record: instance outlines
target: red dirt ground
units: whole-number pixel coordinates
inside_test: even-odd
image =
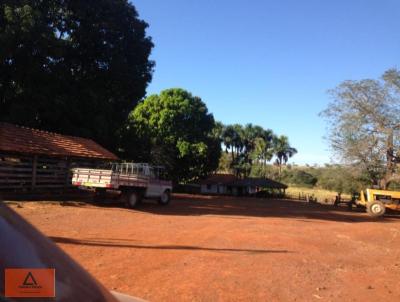
[[[22,203],[22,208],[12,205],[14,209],[48,236],[108,288],[153,301],[362,301],[400,301],[400,216],[390,216],[380,220],[373,220],[362,212],[348,212],[344,209],[335,209],[329,206],[313,205],[293,201],[224,197],[196,197],[188,195],[177,195],[169,206],[163,207],[151,202],[144,203],[136,210],[127,209],[117,204],[96,206],[79,203]]]

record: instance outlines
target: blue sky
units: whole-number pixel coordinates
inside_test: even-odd
[[[149,23],[148,33],[153,39],[155,46],[151,58],[157,62],[153,79],[147,90],[147,94],[158,93],[163,89],[181,87],[202,98],[216,119],[224,123],[253,123],[272,129],[275,133],[287,135],[291,143],[300,152],[290,161],[300,164],[320,164],[332,161],[328,143],[324,139],[326,124],[317,114],[327,106],[330,99],[327,90],[335,87],[341,82],[348,79],[379,78],[387,68],[400,67],[400,1],[396,0],[302,0],[251,1],[227,0],[135,0],[131,1],[138,10],[140,17]]]

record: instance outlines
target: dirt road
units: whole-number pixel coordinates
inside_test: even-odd
[[[290,201],[219,197],[195,197],[187,195],[178,195],[168,207],[162,207],[154,203],[145,203],[136,210],[130,210],[117,205],[109,206],[44,204],[35,202],[23,203],[22,208],[12,205],[14,209],[53,240],[107,287],[152,301],[366,301],[400,301],[400,217],[392,216],[379,221],[372,220],[364,213],[332,208],[328,206],[312,205]]]

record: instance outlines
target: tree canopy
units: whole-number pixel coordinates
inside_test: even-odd
[[[188,181],[195,178],[205,176],[217,168],[220,155],[221,144],[219,136],[221,124],[215,123],[213,115],[209,113],[205,104],[201,99],[182,89],[169,89],[163,91],[158,95],[150,95],[131,112],[125,135],[125,153],[126,157],[162,165],[166,167],[173,180],[178,181]]]
[[[221,133],[221,139],[224,145],[226,153],[230,153],[231,157],[229,168],[233,170],[237,176],[249,176],[253,162],[258,161],[265,162],[271,159],[272,155],[272,148],[271,144],[273,135],[271,130],[265,130],[260,126],[249,124],[243,126],[239,124],[225,125]]]
[[[281,173],[281,171],[282,165],[287,163],[288,159],[297,153],[297,149],[296,149],[290,145],[288,137],[283,135],[278,137],[274,137],[274,151],[276,158],[276,164],[278,165],[279,169],[279,173]]]
[[[395,175],[398,161],[399,163],[400,131],[400,74],[398,70],[393,69],[386,72],[380,81],[369,79],[358,81],[346,81],[330,92],[334,99],[322,113],[329,125],[329,140],[332,148],[344,162],[361,166],[372,182],[385,188]]]
[[[88,1],[47,1],[5,0],[0,3],[0,120],[72,135],[90,137],[112,150],[116,150],[116,133],[126,120],[128,114],[145,94],[145,90],[152,76],[153,62],[148,59],[153,45],[150,37],[146,36],[146,23],[139,19],[135,7],[126,0],[100,0],[95,3]]]
[[[253,168],[259,165],[264,168],[270,160],[275,156],[276,160],[276,164],[280,167],[287,162],[289,157],[293,156],[297,151],[295,148],[291,147],[286,136],[276,136],[271,129],[265,129],[261,126],[250,124],[243,126],[239,124],[226,125],[221,132],[221,139],[224,145],[226,153],[230,153],[231,157],[229,164],[229,168],[238,176],[249,176]],[[228,162],[226,157],[223,157],[219,167],[226,171]]]

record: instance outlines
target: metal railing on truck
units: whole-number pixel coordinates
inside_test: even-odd
[[[130,175],[136,175],[140,177],[160,179],[165,179],[166,177],[165,168],[162,166],[153,166],[146,163],[113,163],[111,166],[111,170],[116,174],[132,176]]]

